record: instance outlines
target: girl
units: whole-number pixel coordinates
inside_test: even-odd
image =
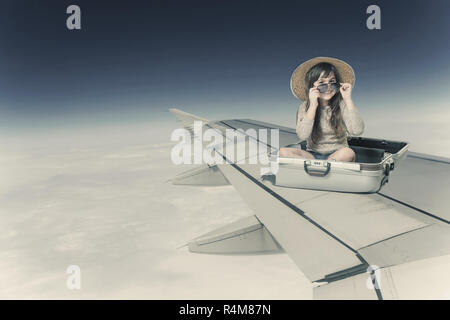
[[[347,144],[347,135],[357,136],[362,134],[364,129],[364,122],[354,104],[351,94],[355,79],[353,69],[346,63],[339,59],[324,57],[318,57],[307,61],[296,68],[291,77],[291,90],[296,97],[304,101],[298,109],[296,131],[301,141],[307,140],[306,151],[301,149],[300,144],[285,148],[280,148],[279,157],[299,157],[311,159],[323,159],[337,161],[355,161],[355,153]]]

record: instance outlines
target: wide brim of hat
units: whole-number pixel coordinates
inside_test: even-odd
[[[306,92],[305,87],[306,89],[305,77],[307,72],[315,65],[322,62],[326,62],[334,65],[338,71],[341,78],[341,83],[351,83],[353,88],[355,84],[355,74],[353,69],[350,65],[343,61],[339,59],[328,57],[316,57],[305,62],[301,64],[293,71],[290,82],[291,91],[298,99],[303,100],[307,100]]]

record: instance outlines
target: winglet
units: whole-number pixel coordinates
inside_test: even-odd
[[[189,132],[194,133],[194,122],[197,121],[201,121],[204,125],[209,122],[209,120],[202,118],[186,112],[173,108],[169,108],[169,110],[177,119],[181,121],[185,129],[187,129]]]
[[[189,125],[193,124],[194,121],[200,121],[206,122],[210,121],[204,118],[200,117],[194,115],[175,108],[169,108],[169,111],[176,117],[185,124],[186,123]]]

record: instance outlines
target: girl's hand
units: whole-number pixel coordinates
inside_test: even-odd
[[[311,87],[309,91],[309,97],[310,105],[314,107],[318,106],[318,100],[320,93],[318,89],[314,87]]]
[[[351,100],[352,86],[350,83],[341,83],[340,92],[344,101],[348,101]]]

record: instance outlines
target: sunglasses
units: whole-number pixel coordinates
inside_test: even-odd
[[[335,91],[339,90],[340,86],[340,84],[336,82],[332,82],[334,83],[324,83],[317,86],[317,90],[318,89],[320,93],[324,93],[328,91],[328,87],[330,87],[331,90]]]

